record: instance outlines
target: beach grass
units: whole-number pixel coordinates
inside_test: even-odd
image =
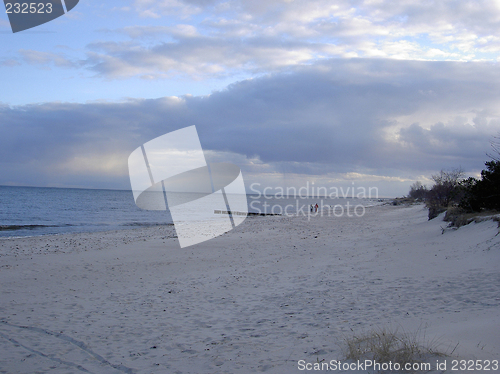
[[[421,327],[414,332],[407,332],[400,328],[390,328],[380,328],[358,334],[344,337],[344,356],[346,360],[355,361],[371,360],[380,363],[398,363],[402,368],[407,364],[421,363],[446,357],[452,354],[454,350],[448,354],[442,347],[442,344],[439,339],[428,339]]]
[[[498,222],[500,228],[500,212],[492,210],[485,211],[479,212],[466,212],[462,209],[458,207],[449,207],[446,211],[446,213],[443,220],[450,223],[450,227],[460,227],[468,224],[472,222],[476,222],[476,223],[491,219]]]

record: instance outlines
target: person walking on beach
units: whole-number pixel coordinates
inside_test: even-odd
[[[316,202],[315,208],[315,212],[317,212],[319,207],[319,206]]]
[[[313,204],[310,204],[310,212],[312,213],[314,209],[314,208]]]

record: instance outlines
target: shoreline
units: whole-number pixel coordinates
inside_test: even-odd
[[[105,230],[105,229],[98,231],[87,231],[65,232],[33,235],[13,236],[0,236],[0,240],[10,240],[45,237],[55,237],[67,235],[85,235],[113,233],[118,233],[122,232],[129,233],[133,233],[136,229],[138,233],[142,230],[151,230],[160,229],[167,227],[174,227],[174,223],[163,223],[151,224],[133,223],[123,226],[125,228],[116,229],[116,228]],[[332,207],[328,205],[328,209],[320,210],[313,214],[309,214],[311,212],[306,212],[307,214],[296,214],[296,212],[289,214],[278,214],[270,213],[248,212],[247,214],[247,218],[265,217],[285,217],[290,218],[302,216],[302,217],[306,217],[310,216],[312,218],[319,216],[321,217],[329,215],[322,212],[327,211]],[[365,205],[363,209],[369,209],[390,204],[387,202],[370,205]],[[214,215],[222,214],[221,211],[215,211]],[[3,229],[3,231],[16,231],[18,230]],[[353,207],[353,205],[347,205],[346,207]]]
[[[61,210],[59,206],[54,204],[46,206],[40,203],[44,199],[39,199],[35,202],[40,205],[35,209],[39,212],[34,215],[21,213],[19,217],[17,211],[25,212],[24,206],[7,206],[3,212],[0,227],[0,238],[11,237],[26,237],[74,233],[88,233],[121,230],[125,230],[136,227],[149,227],[162,226],[166,224],[174,224],[169,211],[149,211],[138,209],[136,205],[130,206],[131,202],[128,198],[119,208],[110,203],[100,202],[106,205],[102,214],[97,214],[99,206],[93,207],[92,204],[87,204],[83,207],[73,207],[67,211]],[[248,216],[282,214],[288,213],[292,215],[308,213],[309,202],[317,203],[312,197],[305,200],[299,198],[291,200],[287,197],[261,200],[247,200],[250,205]],[[358,203],[369,206],[380,203],[364,199],[342,199],[326,200],[320,199],[321,206],[326,206],[324,200],[331,204],[336,204],[340,207],[351,204]],[[200,216],[199,212],[205,212],[202,208],[200,211],[190,211],[189,213],[201,220],[210,218],[210,210]],[[71,208],[74,196],[69,201],[65,201]],[[18,218],[14,220],[7,218],[15,215]],[[217,212],[212,211],[213,215],[217,216]],[[87,200],[90,196],[84,196]],[[123,195],[118,197],[124,199]],[[73,214],[68,212],[74,210]],[[273,211],[268,208],[272,207]]]
[[[421,206],[380,205],[368,208],[364,217],[300,217],[272,216],[249,219],[223,236],[180,250],[173,229],[139,228],[111,232],[68,234],[15,239],[0,242],[0,279],[2,286],[0,293],[0,372],[17,373],[41,372],[66,373],[78,365],[92,372],[168,373],[178,371],[184,373],[299,373],[297,362],[302,359],[308,361],[341,359],[343,337],[386,326],[399,326],[407,332],[422,329],[429,338],[439,338],[450,351],[459,343],[455,354],[465,358],[493,359],[500,346],[494,326],[500,325],[500,239],[496,221],[477,222],[442,234],[442,220],[427,221],[427,211]]]

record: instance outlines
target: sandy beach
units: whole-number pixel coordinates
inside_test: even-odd
[[[180,249],[172,226],[86,234],[76,234],[0,240],[0,373],[255,373],[299,373],[298,361],[318,362],[342,359],[343,337],[383,327],[392,327],[409,331],[421,331],[427,339],[439,339],[441,349],[463,359],[500,359],[500,237],[496,221],[473,223],[456,230],[441,230],[447,225],[439,218],[427,222],[427,210],[421,206],[386,206],[369,207],[363,217],[263,217],[250,217],[234,230],[220,237],[188,248]]]

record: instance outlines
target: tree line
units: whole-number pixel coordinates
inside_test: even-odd
[[[424,201],[429,210],[429,219],[434,218],[451,207],[457,207],[465,213],[482,212],[480,211],[491,210],[500,211],[500,159],[493,158],[492,160],[485,163],[486,169],[481,171],[481,178],[477,179],[472,177],[464,178],[464,171],[460,168],[449,171],[442,170],[437,174],[430,176],[435,184],[429,189],[419,181],[410,186],[409,197],[417,200]]]

